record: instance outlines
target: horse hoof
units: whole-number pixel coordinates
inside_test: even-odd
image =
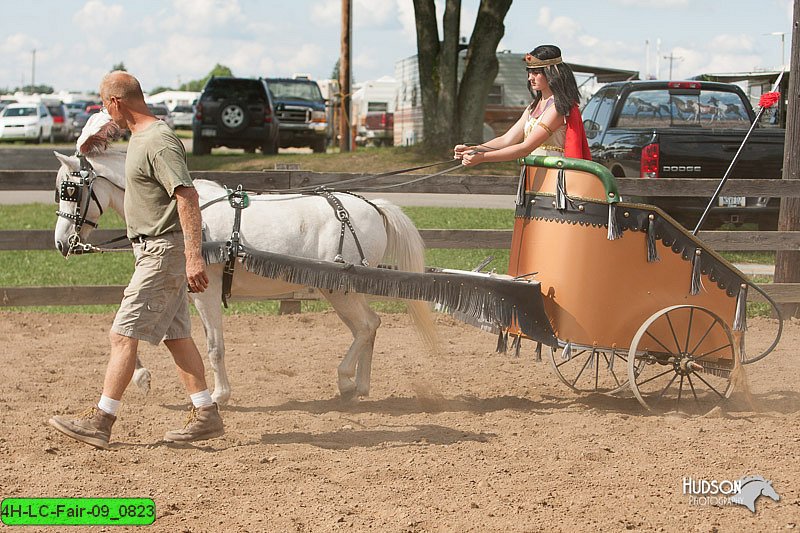
[[[212,400],[220,406],[225,406],[228,402],[230,397],[230,393],[224,394],[220,393],[220,394],[213,393],[212,396]]]
[[[340,391],[340,397],[342,402],[349,403],[357,400],[358,396],[356,389],[354,389],[347,391]]]
[[[140,368],[134,371],[134,375],[132,380],[137,386],[145,395],[149,393],[151,385],[151,375],[149,371],[145,368]]]

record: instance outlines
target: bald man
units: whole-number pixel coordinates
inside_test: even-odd
[[[59,431],[77,440],[99,448],[108,448],[112,426],[116,419],[122,396],[134,373],[139,340],[157,345],[163,340],[175,362],[178,374],[190,397],[192,404],[189,419],[183,428],[166,432],[164,440],[185,442],[215,438],[224,434],[223,422],[208,390],[202,358],[192,338],[187,291],[203,292],[209,284],[201,251],[201,217],[197,194],[188,171],[184,146],[171,129],[148,110],[139,81],[127,72],[114,70],[101,81],[100,92],[104,107],[118,127],[131,130],[125,165],[126,189],[124,207],[128,237],[132,242],[135,259],[135,270],[116,315],[110,332],[111,350],[100,401],[82,417],[75,419],[56,415],[48,421]]]

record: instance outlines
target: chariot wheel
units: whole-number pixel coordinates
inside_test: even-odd
[[[638,401],[647,409],[653,411],[677,410],[695,413],[704,413],[726,399],[732,391],[732,375],[739,352],[730,328],[719,316],[705,308],[691,305],[677,305],[657,311],[640,327],[632,341],[627,359],[630,386]]]
[[[628,361],[628,353],[623,349],[616,350],[604,348],[581,346],[571,346],[569,353],[565,353],[566,346],[557,350],[550,348],[550,362],[555,373],[562,382],[574,391],[581,393],[617,393],[627,388],[628,382],[626,371]]]

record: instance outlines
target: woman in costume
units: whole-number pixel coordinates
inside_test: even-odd
[[[531,104],[527,107],[518,121],[504,134],[478,146],[456,145],[454,149],[454,159],[461,159],[464,166],[474,166],[484,162],[497,162],[514,160],[531,155],[543,155],[591,159],[578,105],[580,97],[573,71],[562,60],[560,49],[553,45],[540,45],[525,56],[528,79],[528,87],[533,97]]]

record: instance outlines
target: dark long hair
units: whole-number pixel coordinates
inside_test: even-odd
[[[567,116],[571,108],[580,101],[580,95],[573,72],[567,64],[563,62],[555,65],[549,65],[542,68],[550,88],[553,92],[555,108],[559,114]],[[529,53],[540,60],[554,59],[561,56],[561,51],[556,45],[540,45]],[[529,109],[532,111],[540,101],[542,96],[541,92],[533,89],[529,80],[528,87],[533,99]]]

